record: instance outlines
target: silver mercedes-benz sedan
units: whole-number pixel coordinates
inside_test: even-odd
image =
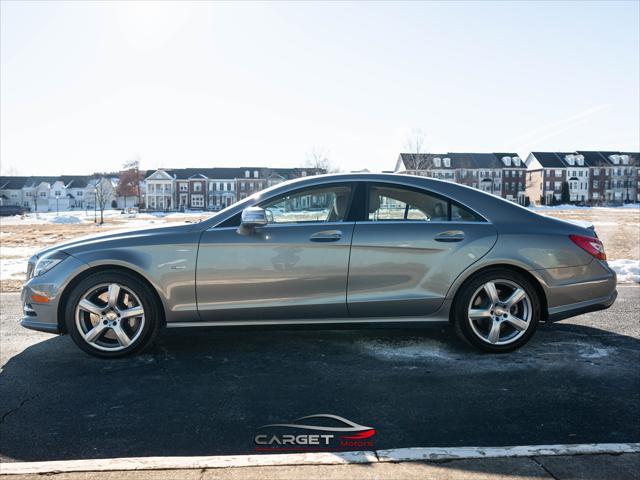
[[[510,352],[531,339],[539,322],[553,321],[609,307],[616,298],[616,274],[607,264],[603,246],[592,229],[543,216],[492,195],[446,181],[392,174],[341,174],[305,178],[276,185],[243,200],[199,223],[119,233],[77,240],[41,251],[30,260],[22,294],[24,327],[52,333],[68,333],[82,350],[99,357],[118,357],[137,352],[150,345],[162,327],[197,327],[262,325],[391,325],[451,323],[463,341],[488,352]]]

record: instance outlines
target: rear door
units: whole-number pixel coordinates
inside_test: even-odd
[[[490,250],[496,242],[497,234],[495,228],[475,213],[451,200],[417,188],[400,186],[394,184],[374,183],[368,185],[364,220],[356,222],[353,235],[349,272],[347,300],[350,315],[355,317],[384,316],[423,316],[437,311],[456,277]]]

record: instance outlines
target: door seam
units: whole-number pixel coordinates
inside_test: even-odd
[[[352,228],[351,236],[350,240],[348,260],[347,267],[347,273],[345,293],[345,304],[348,317],[352,317],[350,310],[349,312],[348,295],[349,284],[350,272],[350,262],[353,245],[353,242],[355,234],[355,229],[357,225],[357,222],[354,222]]]

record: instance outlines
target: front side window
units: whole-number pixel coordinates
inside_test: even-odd
[[[428,193],[405,188],[379,185],[372,185],[369,191],[368,216],[369,221],[482,221],[482,219],[467,209],[443,198]],[[451,202],[451,214],[449,207]]]
[[[273,199],[259,205],[267,211],[267,217],[270,224],[299,223],[341,222],[345,220],[351,200],[353,189],[351,185],[337,185],[331,186],[318,187],[306,189]]]

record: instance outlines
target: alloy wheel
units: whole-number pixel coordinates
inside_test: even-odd
[[[137,295],[129,288],[118,283],[105,283],[93,287],[84,293],[76,306],[75,317],[76,326],[84,341],[96,349],[113,352],[125,349],[131,345],[141,336],[145,323],[145,314],[143,305]]]
[[[532,306],[531,301],[524,288],[511,280],[498,279],[489,281],[480,286],[472,296],[468,309],[468,320],[473,331],[478,338],[491,345],[507,345],[516,341],[524,335],[531,324],[532,316]]]

